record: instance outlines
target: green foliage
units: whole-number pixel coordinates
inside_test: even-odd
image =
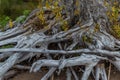
[[[10,18],[8,16],[4,16],[0,18],[0,29],[3,29],[5,25],[9,22]]]
[[[0,29],[2,29],[3,30],[7,23],[11,23],[12,23],[11,18],[8,16],[2,16],[0,19]],[[15,21],[21,23],[23,23],[26,18],[30,12],[30,10],[24,10],[23,13],[23,15],[19,17],[16,18]],[[10,24],[10,25],[11,25],[12,24]]]
[[[24,10],[23,13],[23,15],[28,16],[31,11],[32,10]]]
[[[0,49],[11,48],[15,46],[11,44],[10,44],[2,46],[1,45]]]
[[[35,8],[37,3],[34,1],[33,3],[31,0],[28,2],[24,2],[24,0],[0,0],[0,9],[1,7],[0,12],[0,29],[2,29],[3,30],[6,24],[10,22],[11,24],[13,19],[13,21],[16,20],[18,22],[22,23],[26,18],[32,9],[33,10]],[[21,17],[18,17],[19,16]]]
[[[22,16],[17,17],[15,20],[16,22],[23,23],[24,22],[26,18],[29,14],[31,11],[32,10],[24,10]]]
[[[22,15],[24,16],[22,16],[18,17],[14,20],[19,23],[23,23],[26,17],[27,16]]]
[[[14,20],[16,17],[22,15],[22,14],[24,10],[24,15],[27,15],[29,12],[29,10],[34,10],[32,9],[36,8],[36,2],[34,1],[35,2],[27,1],[29,2],[24,2],[24,0],[0,0],[0,9],[1,7],[0,12],[0,16],[1,18],[4,14],[4,16],[8,16],[12,19]]]

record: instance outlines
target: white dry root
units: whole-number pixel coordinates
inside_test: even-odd
[[[66,70],[67,80],[71,80],[71,76],[73,75],[75,80],[87,80],[93,70],[94,72],[94,76],[95,80],[107,80],[107,76],[105,68],[105,61],[109,61],[110,62],[119,70],[120,70],[120,41],[115,38],[111,35],[109,34],[108,19],[106,15],[106,8],[103,3],[103,0],[79,0],[79,7],[81,11],[80,12],[77,22],[81,21],[80,25],[74,22],[75,20],[70,21],[76,15],[72,15],[72,11],[74,7],[69,8],[71,7],[69,6],[73,5],[76,0],[69,0],[68,4],[66,10],[68,10],[67,18],[64,18],[69,21],[72,26],[66,31],[62,31],[60,28],[61,24],[58,23],[60,22],[54,22],[55,19],[49,20],[48,19],[50,28],[46,29],[42,28],[43,29],[35,29],[34,24],[38,19],[36,15],[36,13],[40,11],[39,9],[34,10],[28,17],[23,24],[19,24],[19,25],[15,24],[13,28],[0,33],[0,45],[1,47],[5,45],[11,44],[15,46],[12,48],[0,49],[0,61],[1,59],[0,68],[0,78],[3,79],[8,76],[12,75],[15,73],[14,68],[29,70],[31,71],[29,72],[35,72],[39,71],[42,67],[47,66],[49,70],[47,74],[40,80],[47,80],[57,69],[61,70],[66,67],[67,68]],[[73,66],[79,67],[83,66],[86,68],[83,72],[83,76],[79,77],[76,71],[77,70],[74,70]],[[34,57],[38,57],[37,59],[28,66],[29,65],[22,65],[21,63],[25,61],[30,61],[28,60]],[[95,32],[95,24],[99,24],[99,30]],[[74,23],[76,24],[71,24]]]

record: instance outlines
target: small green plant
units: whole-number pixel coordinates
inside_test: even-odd
[[[1,15],[0,20],[0,29],[3,30],[4,30],[4,26],[5,27],[8,22],[11,29],[12,28],[14,24],[13,25],[12,19],[8,16]],[[17,17],[15,20],[16,22],[23,23],[28,15],[29,15],[30,11],[31,10],[24,10],[22,16]]]
[[[23,15],[28,16],[31,11],[32,10],[24,10],[23,13]]]
[[[3,16],[0,20],[0,29],[3,29],[5,25],[9,22],[10,18],[7,16]]]
[[[32,10],[24,10],[22,16],[17,17],[15,20],[16,22],[23,23],[24,22],[26,18],[29,14],[31,11]]]
[[[10,44],[2,46],[1,45],[0,49],[11,48],[15,46],[11,44]]]

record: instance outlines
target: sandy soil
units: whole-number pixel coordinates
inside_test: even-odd
[[[9,80],[39,80],[44,76],[46,72],[33,73],[25,72],[20,74],[19,74],[13,78]],[[53,80],[66,80],[65,76],[63,75],[65,74],[58,76],[60,77],[55,77],[55,79]]]
[[[17,75],[13,78],[9,80],[40,80],[41,78],[46,72],[32,73],[27,72],[23,72],[23,73]],[[111,71],[113,72],[111,72],[111,76],[110,80],[120,80],[120,72]],[[60,75],[62,76],[57,77],[56,76],[54,80],[66,80],[65,76],[66,78],[65,74]],[[90,79],[93,80],[95,79]]]

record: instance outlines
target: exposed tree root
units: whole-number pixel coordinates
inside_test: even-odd
[[[0,66],[0,78],[3,79],[11,69],[15,68],[17,69],[30,70],[30,72],[38,72],[42,67],[46,67],[49,69],[48,72],[41,80],[46,80],[50,78],[57,70],[61,71],[63,68],[67,69],[66,72],[67,80],[71,80],[71,76],[73,76],[75,80],[88,80],[89,76],[93,70],[95,75],[95,80],[107,80],[107,77],[105,67],[105,60],[109,61],[110,62],[120,71],[120,41],[118,40],[110,34],[109,25],[108,27],[109,19],[106,14],[106,8],[104,4],[103,0],[63,0],[61,1],[60,1],[57,7],[62,7],[60,6],[64,5],[65,9],[62,9],[61,13],[62,21],[56,18],[53,10],[54,10],[56,6],[52,7],[53,8],[48,9],[45,7],[43,7],[44,11],[45,22],[44,25],[39,18],[38,19],[39,15],[36,16],[36,14],[40,13],[41,9],[37,9],[32,12],[31,13],[28,17],[23,24],[16,25],[12,28],[0,33],[0,61],[1,59]],[[76,70],[72,67],[76,67],[74,66],[79,67],[84,66],[85,69],[82,77],[79,77],[76,72]],[[4,48],[2,49],[3,46],[9,45],[10,43],[14,46],[10,48]],[[67,26],[64,22],[65,21],[67,22]],[[78,2],[77,6],[74,4]],[[23,63],[28,62],[27,65]],[[77,13],[76,9],[78,9]],[[63,29],[67,27],[67,29]],[[13,74],[15,73],[11,73],[9,74]],[[72,7],[70,6],[73,5]],[[98,25],[97,27],[95,26]]]

